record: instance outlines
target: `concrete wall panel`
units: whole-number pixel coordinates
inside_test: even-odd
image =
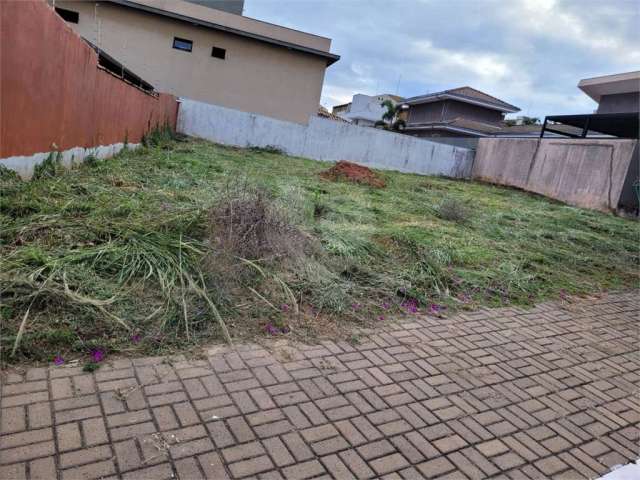
[[[633,171],[633,153],[638,141],[625,139],[510,139],[482,138],[479,142],[472,174],[473,178],[503,185],[513,186],[544,195],[573,205],[605,211],[615,210],[624,204],[624,199],[631,196],[624,190],[630,188],[628,177]]]
[[[134,87],[99,67],[96,53],[80,39],[44,1],[0,1],[0,158],[27,156],[54,150],[65,151],[78,147],[87,148],[112,145],[124,142],[139,143],[143,135],[153,126],[167,122],[174,128],[177,116],[177,103],[175,97],[163,94],[153,96]]]
[[[291,155],[326,161],[348,160],[378,168],[396,170],[405,172],[466,178],[470,176],[473,159],[473,150],[437,143],[408,136],[366,127],[361,127],[318,117],[311,117],[307,126],[292,123],[191,100],[181,99],[178,120],[178,130],[183,133],[211,140],[220,143],[241,146],[276,146]]]

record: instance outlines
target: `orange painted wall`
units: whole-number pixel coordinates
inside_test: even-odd
[[[0,0],[0,158],[81,147],[91,147],[122,142],[139,143],[145,132],[156,125],[168,122],[175,129],[178,105],[175,97],[165,94],[153,97],[98,67],[97,54],[42,0]]]

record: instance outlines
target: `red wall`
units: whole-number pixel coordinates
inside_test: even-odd
[[[127,83],[98,67],[97,54],[42,0],[0,0],[0,158],[80,147],[90,147],[123,142],[126,138],[131,143],[138,143],[146,131],[155,125],[167,122],[175,129],[178,105],[174,96],[163,94],[152,96]]]

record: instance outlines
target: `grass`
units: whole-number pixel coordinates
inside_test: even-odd
[[[440,314],[482,306],[525,305],[560,296],[638,287],[639,223],[597,212],[572,207],[519,191],[473,182],[380,171],[388,187],[381,189],[321,179],[318,174],[331,164],[284,156],[274,149],[237,149],[195,140],[177,142],[160,135],[138,151],[126,151],[109,160],[96,160],[63,174],[51,165],[37,179],[25,183],[0,170],[0,277],[3,361],[50,361],[54,355],[80,356],[95,348],[110,352],[154,352],[188,348],[203,342],[224,340],[224,324],[234,339],[265,336],[265,326],[270,333],[287,331],[310,340],[327,334],[348,337],[351,325],[366,325],[416,309]],[[242,182],[262,188],[314,246],[313,252],[284,266],[265,265],[260,259],[237,259],[254,271],[248,282],[236,285],[215,269],[207,215],[230,185]]]

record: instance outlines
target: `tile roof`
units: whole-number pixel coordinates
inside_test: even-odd
[[[413,97],[405,99],[407,103],[421,103],[424,101],[429,101],[438,97],[445,96],[455,97],[463,101],[468,100],[473,100],[480,101],[486,104],[492,105],[501,109],[513,112],[519,111],[519,108],[495,97],[468,86],[465,86],[456,88]]]
[[[491,124],[464,118],[458,117],[451,120],[433,122],[417,123],[408,124],[406,128],[408,130],[429,127],[432,129],[448,129],[455,128],[469,130],[487,135],[493,134],[500,131],[501,129],[500,125]]]
[[[318,116],[329,119],[346,123],[350,123],[345,119],[337,115],[330,112],[324,107],[320,105],[318,110],[317,115]]]

